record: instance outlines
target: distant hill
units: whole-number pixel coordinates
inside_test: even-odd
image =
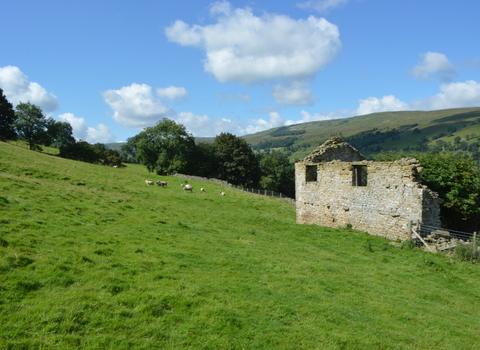
[[[324,142],[334,136],[339,136],[346,140],[366,156],[382,151],[395,150],[424,150],[428,147],[432,148],[439,147],[448,148],[448,143],[452,146],[450,150],[462,150],[470,152],[478,152],[478,145],[480,134],[480,107],[473,108],[463,108],[429,111],[406,111],[377,113],[348,118],[312,122],[280,127],[249,135],[242,136],[256,151],[278,150],[288,154],[291,160],[304,157]]]

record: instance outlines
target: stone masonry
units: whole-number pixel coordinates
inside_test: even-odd
[[[296,215],[298,224],[316,224],[321,226],[338,227],[351,225],[353,229],[369,232],[370,234],[395,239],[407,240],[411,238],[411,224],[420,222],[427,225],[440,227],[440,208],[441,200],[436,193],[419,183],[419,174],[423,169],[416,159],[406,158],[392,162],[380,162],[368,161],[352,146],[336,136],[322,145],[302,160],[295,164],[296,200]]]

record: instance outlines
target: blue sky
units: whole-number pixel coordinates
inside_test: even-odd
[[[46,115],[72,124],[75,137],[92,143],[124,141],[165,117],[181,122],[195,136],[215,136],[222,132],[230,132],[239,136],[280,126],[312,121],[342,118],[383,111],[424,110],[480,106],[480,0],[365,0],[259,1],[145,0],[130,1],[90,0],[3,0],[0,30],[3,34],[0,50],[0,87],[13,105],[29,101],[40,106]]]

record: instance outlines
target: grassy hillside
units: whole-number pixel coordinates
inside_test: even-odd
[[[408,147],[415,148],[425,143],[432,147],[439,141],[445,141],[454,142],[455,137],[459,137],[468,144],[479,141],[480,133],[480,108],[458,108],[445,110],[429,111],[409,111],[377,113],[349,118],[306,123],[276,128],[244,137],[252,146],[261,149],[266,149],[262,145],[271,144],[271,149],[279,149],[290,154],[291,160],[304,157],[324,142],[334,136],[341,136],[367,156],[382,150],[400,150]],[[470,137],[473,133],[476,137]]]
[[[170,183],[167,188],[145,186],[144,179],[159,180],[158,176],[147,173],[144,167],[135,165],[117,169],[71,161],[0,143],[0,349],[476,349],[480,348],[479,320],[480,306],[479,266],[460,262],[451,265],[449,258],[420,251],[393,247],[384,239],[356,231],[295,224],[295,209],[287,202],[275,198],[263,197],[207,183],[192,182],[194,193],[183,193],[180,179],[160,177]],[[196,190],[201,186],[207,188],[205,194]],[[218,194],[221,189],[228,193],[223,197]]]

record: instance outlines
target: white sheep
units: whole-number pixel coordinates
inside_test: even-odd
[[[222,196],[225,196],[227,194],[224,192],[220,192],[221,197]]]
[[[205,192],[205,189],[204,188],[200,188],[201,193],[202,192]]]
[[[154,185],[154,181],[146,180],[145,181],[145,182],[147,186],[152,185]]]
[[[188,184],[186,185],[182,184],[181,186],[182,186],[184,191],[188,191],[193,192],[193,188],[192,186]]]

